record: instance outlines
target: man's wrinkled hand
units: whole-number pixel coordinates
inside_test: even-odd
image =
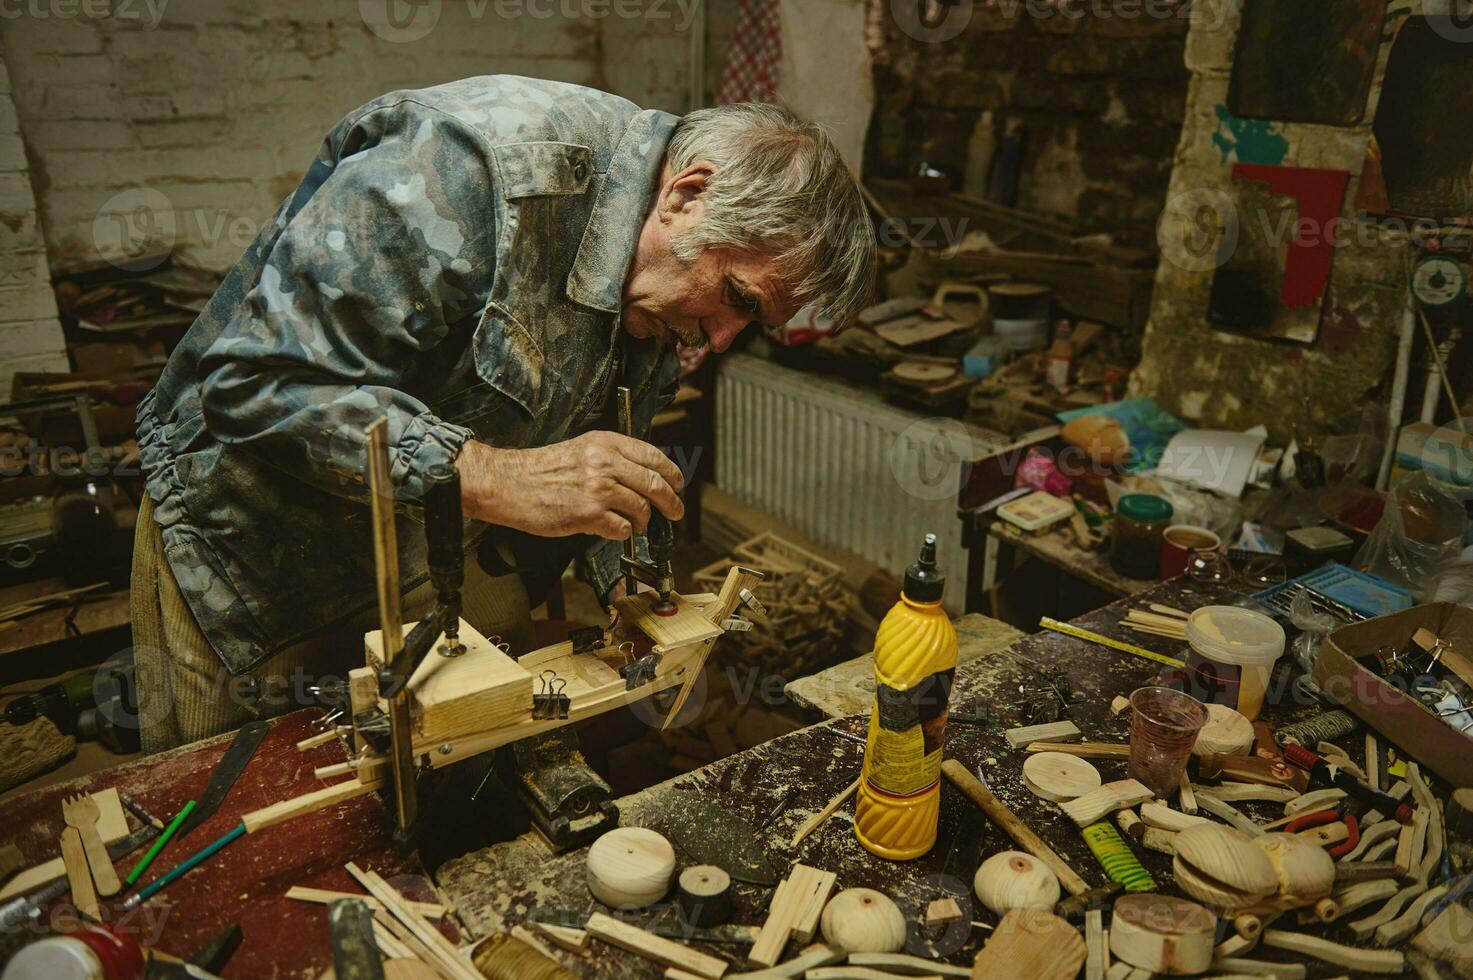
[[[667,457],[652,445],[614,432],[599,430],[551,446],[519,450],[494,448],[478,442],[466,442],[455,462],[461,475],[463,504],[468,517],[546,537],[585,533],[613,540],[626,540],[634,531],[645,531],[653,507],[673,521],[683,518],[683,505],[677,494],[685,486],[681,472]]]

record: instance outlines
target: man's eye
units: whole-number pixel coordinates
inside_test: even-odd
[[[734,306],[742,308],[755,317],[759,313],[760,307],[756,299],[739,291],[732,287],[728,287],[728,301]]]

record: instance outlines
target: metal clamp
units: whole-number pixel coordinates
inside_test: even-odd
[[[572,652],[576,654],[605,648],[604,630],[598,626],[571,628],[568,632],[568,638],[572,645]]]
[[[763,604],[749,588],[742,588],[738,593],[740,601],[745,605],[760,615],[767,616],[767,612]]]
[[[539,676],[541,690],[533,694],[532,718],[540,720],[565,719],[569,717],[570,697],[564,693],[567,682],[551,669],[546,669]]]
[[[642,685],[652,682],[661,659],[660,655],[653,652],[630,662],[619,668],[619,673],[625,680],[627,690],[632,690]]]

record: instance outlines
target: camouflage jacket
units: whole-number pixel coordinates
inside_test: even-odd
[[[405,591],[426,578],[422,531],[412,518],[427,467],[453,459],[467,438],[502,447],[538,447],[613,424],[611,381],[634,391],[636,434],[646,434],[654,413],[674,396],[678,368],[674,353],[628,337],[618,324],[622,287],[676,118],[585,87],[509,76],[490,76],[386,95],[352,112],[332,130],[300,184],[233,268],[173,354],[158,384],[143,400],[137,417],[144,470],[168,562],[201,629],[233,674],[333,623],[373,607],[375,594],[365,472],[365,426],[387,415],[391,472],[401,509],[398,535]],[[581,574],[603,597],[617,576],[619,544],[584,538],[540,540],[494,528],[536,597],[581,552]]]

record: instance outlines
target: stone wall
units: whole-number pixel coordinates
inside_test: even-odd
[[[1278,440],[1287,440],[1297,419],[1311,427],[1387,396],[1381,389],[1389,380],[1405,293],[1405,263],[1409,261],[1404,235],[1357,223],[1354,203],[1390,44],[1382,42],[1362,124],[1348,127],[1234,119],[1225,109],[1241,12],[1241,0],[1201,0],[1193,11],[1185,58],[1192,75],[1185,119],[1176,152],[1161,240],[1162,252],[1141,364],[1132,377],[1132,392],[1146,394],[1193,424],[1239,429],[1263,422]],[[1199,242],[1205,212],[1221,228],[1253,216],[1235,214],[1228,196],[1234,162],[1342,170],[1350,173],[1318,338],[1310,345],[1260,340],[1212,329],[1206,316],[1217,260],[1210,243]]]
[[[1107,4],[1057,4],[1040,0],[980,0],[960,6],[951,22],[932,34],[896,19],[910,9],[906,4],[878,0],[871,35],[874,49],[876,105],[869,141],[867,173],[886,177],[912,174],[923,160],[951,175],[959,189],[973,127],[983,112],[991,109],[998,130],[1006,119],[1021,119],[1025,132],[1018,206],[1070,218],[1086,230],[1113,232],[1132,244],[1149,245],[1164,196],[1183,115],[1188,77],[1182,58],[1188,19],[1175,0],[1120,0]]]

